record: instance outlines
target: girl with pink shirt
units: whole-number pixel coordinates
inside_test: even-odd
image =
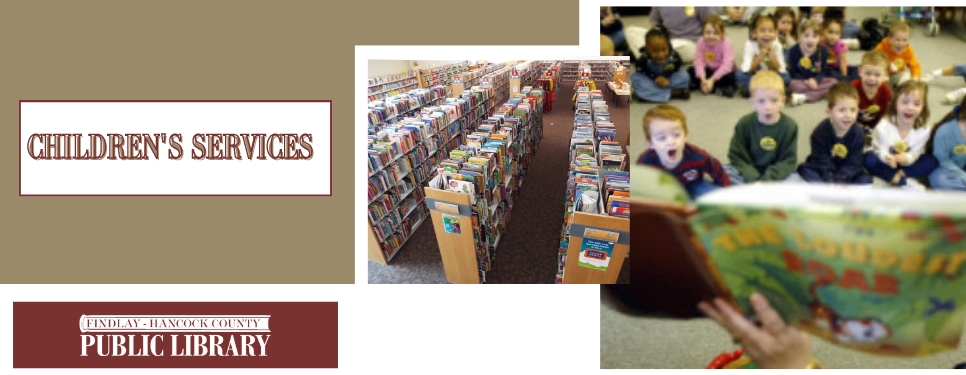
[[[688,68],[688,72],[691,77],[690,87],[692,91],[699,90],[706,94],[719,94],[729,98],[734,96],[734,80],[735,60],[731,41],[724,33],[724,26],[721,17],[717,15],[712,15],[703,20],[703,33],[697,44],[693,66]]]
[[[858,70],[856,66],[849,66],[847,60],[848,47],[841,37],[842,33],[842,21],[835,18],[825,18],[823,25],[823,36],[821,42],[829,51],[827,62],[828,75],[841,82],[850,82],[858,78]]]

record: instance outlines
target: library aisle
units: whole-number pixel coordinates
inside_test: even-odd
[[[528,169],[517,190],[519,195],[513,198],[508,221],[495,249],[490,269],[485,272],[485,283],[545,284],[559,282],[560,265],[558,256],[561,246],[561,230],[564,220],[571,158],[575,119],[575,79],[569,77],[561,70],[555,78],[555,97],[551,109],[542,111],[542,137],[535,141]],[[373,243],[379,239],[370,228],[370,260],[368,264],[368,283],[449,283],[438,236],[448,234],[442,229],[437,227],[429,213],[396,251],[382,264],[386,256],[373,255]],[[610,119],[616,129],[616,140],[624,147],[629,136],[629,105],[625,96],[615,98],[607,86],[614,72],[599,75],[594,64],[596,88],[602,92]],[[460,71],[470,73],[473,62],[463,62],[436,68],[437,73],[425,74],[426,70],[412,69],[406,77],[415,77],[412,89],[419,87],[431,88],[433,84],[452,88],[454,83],[466,83],[466,91],[482,82],[465,82],[470,75],[460,75]],[[492,65],[489,75],[509,71],[511,79],[521,73],[525,92],[528,82],[534,82],[534,77],[527,78],[528,74],[549,76],[546,71],[565,66],[561,61],[541,61],[521,63],[516,67],[531,64],[535,72],[515,72],[516,68],[504,64]],[[427,190],[424,206],[434,201],[426,185],[437,173],[434,166],[422,180],[422,185],[415,188]],[[630,279],[629,261],[623,261],[616,283],[628,283]],[[501,106],[514,96],[512,91],[506,97],[493,96],[498,102],[495,107]],[[382,98],[370,95],[370,106]],[[388,90],[370,86],[370,93]],[[373,61],[370,61],[370,77],[380,76],[373,73]],[[448,92],[447,96],[458,97],[460,93]],[[474,134],[471,123],[466,134]],[[627,60],[615,60],[614,67]],[[522,89],[511,85],[511,91]],[[411,84],[402,79],[400,85]],[[370,85],[382,82],[377,78]],[[493,115],[492,109],[483,118]],[[465,87],[455,86],[458,92]],[[370,126],[370,139],[374,132]],[[626,165],[634,160],[626,160]]]

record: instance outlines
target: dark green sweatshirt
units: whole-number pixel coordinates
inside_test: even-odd
[[[785,114],[781,113],[779,121],[771,125],[765,125],[759,122],[756,113],[752,112],[739,120],[735,127],[728,154],[730,162],[740,173],[746,182],[784,180],[797,167],[797,123]]]

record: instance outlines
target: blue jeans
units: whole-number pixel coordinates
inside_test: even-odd
[[[955,65],[954,68],[954,74],[959,76],[966,80],[966,64],[961,64],[963,65]]]
[[[750,88],[750,82],[754,74],[745,72],[738,70],[740,71],[735,72],[735,78],[740,87]],[[782,78],[787,91],[789,84],[791,79],[789,74],[787,73],[778,73]]]
[[[901,166],[897,169],[893,169],[882,161],[876,153],[870,151],[865,154],[864,166],[872,175],[881,179],[887,182],[891,182],[900,169],[903,171],[908,178],[916,178],[929,176],[938,166],[938,161],[932,154],[923,154],[913,164],[906,166]],[[900,185],[905,185],[904,181],[900,181]]]
[[[669,86],[665,88],[661,88],[652,80],[645,75],[639,72],[632,73],[630,78],[634,91],[635,95],[642,99],[650,102],[665,103],[670,100],[671,91],[674,89],[687,89],[690,78],[685,71],[679,70],[672,75],[669,79]]]
[[[858,34],[860,29],[858,23],[851,21],[845,21],[841,26],[841,39],[854,39],[858,38]]]
[[[936,168],[929,176],[930,185],[933,189],[940,190],[957,190],[966,191],[966,181],[962,177],[944,168]]]
[[[805,165],[800,165],[796,171],[791,174],[798,175],[803,181],[814,182],[820,182],[833,183],[836,181],[825,180],[821,174],[813,168]],[[842,183],[857,184],[872,184],[872,177],[864,172],[861,172],[855,176],[849,181],[845,181]]]
[[[624,43],[626,42],[626,38],[624,34],[623,30],[617,31],[607,35],[612,41],[616,49],[619,49],[625,47]]]
[[[829,68],[828,76],[834,77],[837,81],[850,83],[854,80],[859,78],[858,69],[856,66],[848,66],[847,71],[848,75],[843,76],[839,68]]]
[[[732,185],[737,185],[744,184],[745,182],[739,171],[732,165],[729,163],[723,166],[731,181]]]
[[[711,182],[704,179],[700,179],[687,187],[687,190],[692,199],[696,199],[703,195],[721,187]]]

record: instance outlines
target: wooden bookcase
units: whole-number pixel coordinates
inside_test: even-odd
[[[625,218],[575,212],[572,221],[570,229],[570,239],[563,280],[563,284],[612,284],[616,282],[629,249],[629,236],[630,220]],[[582,248],[585,240],[584,236],[595,231],[600,231],[618,235],[612,246],[611,254],[607,258],[607,265],[606,270],[601,270],[585,267],[580,264]],[[609,242],[599,238],[591,238],[603,242]]]

